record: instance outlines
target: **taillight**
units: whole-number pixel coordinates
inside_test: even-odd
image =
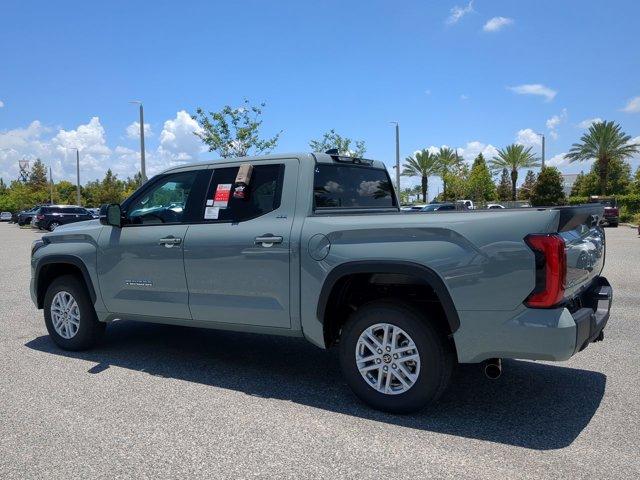
[[[529,307],[536,308],[547,308],[555,306],[563,300],[566,284],[566,274],[567,266],[565,244],[563,238],[556,234],[531,234],[524,239],[527,244],[535,253],[536,279],[535,287],[524,303]]]
[[[39,214],[39,215],[36,216],[37,220],[43,220],[45,218],[44,215]]]

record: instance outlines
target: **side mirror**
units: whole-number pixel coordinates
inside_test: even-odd
[[[108,225],[120,228],[122,227],[122,214],[121,209],[119,204],[106,204],[101,206],[100,211],[100,223],[104,225]]]

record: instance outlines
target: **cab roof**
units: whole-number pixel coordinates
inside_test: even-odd
[[[303,163],[346,164],[350,164],[367,165],[376,168],[385,169],[386,167],[382,161],[365,159],[314,152],[293,152],[289,153],[273,154],[262,156],[253,156],[226,158],[198,162],[176,166],[160,172],[163,174],[196,168],[219,166],[223,166],[227,164],[250,163],[255,163],[263,161],[297,158]]]

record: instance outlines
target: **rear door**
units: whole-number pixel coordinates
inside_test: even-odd
[[[171,173],[152,180],[129,201],[123,206],[124,224],[122,228],[106,226],[99,237],[97,263],[100,288],[104,302],[110,312],[122,314],[189,319],[188,296],[183,260],[183,245],[188,226],[190,208],[198,194],[202,195],[209,178],[210,170],[192,170],[176,173]]]
[[[185,268],[189,290],[189,305],[194,320],[221,323],[290,328],[290,276],[291,232],[294,216],[299,164],[297,158],[255,162],[245,198],[234,198],[236,177],[240,165],[215,167],[206,198],[199,210],[200,222],[190,226],[185,241]]]

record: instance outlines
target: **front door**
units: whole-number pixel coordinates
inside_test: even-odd
[[[215,168],[204,206],[200,209],[200,223],[190,225],[185,241],[185,267],[189,289],[189,304],[193,319],[199,321],[273,327],[290,328],[290,269],[291,231],[295,208],[298,173],[298,159],[255,162],[244,198],[234,198],[234,184],[239,166]]]
[[[111,313],[189,319],[188,294],[183,261],[183,246],[187,230],[186,217],[190,204],[190,195],[199,172],[193,170],[184,172],[167,174],[153,181],[133,198],[123,205],[123,228],[105,227],[98,240],[97,266],[101,294],[107,308]]]

